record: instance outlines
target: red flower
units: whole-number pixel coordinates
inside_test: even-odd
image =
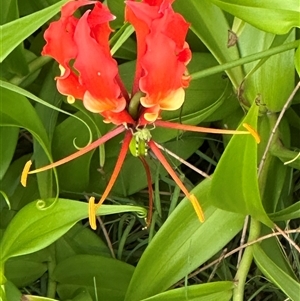
[[[118,64],[111,56],[109,45],[109,36],[112,31],[109,24],[114,18],[106,6],[97,1],[80,0],[69,2],[63,6],[60,20],[52,23],[46,31],[45,36],[47,43],[44,48],[42,54],[52,56],[60,65],[62,75],[56,78],[58,91],[67,96],[68,102],[74,102],[76,98],[82,100],[86,109],[92,112],[101,114],[106,122],[112,122],[118,127],[101,138],[76,153],[57,162],[36,170],[29,171],[31,162],[26,165],[22,177],[22,182],[25,186],[27,173],[35,173],[52,168],[67,162],[91,150],[124,131],[126,132],[116,165],[109,183],[98,204],[94,205],[94,197],[90,201],[90,221],[92,228],[96,228],[95,219],[95,209],[101,205],[108,195],[115,181],[122,166],[130,144],[134,144],[133,155],[140,158],[146,170],[148,181],[150,204],[152,199],[152,183],[149,168],[145,159],[146,151],[143,149],[149,147],[164,166],[177,184],[191,201],[200,220],[205,220],[201,208],[196,198],[188,192],[153,140],[147,125],[154,123],[158,126],[192,131],[235,134],[250,134],[246,131],[233,131],[209,129],[161,121],[158,121],[161,110],[176,110],[183,104],[185,94],[184,90],[189,84],[189,78],[186,67],[191,58],[191,52],[185,40],[189,25],[180,14],[174,12],[171,5],[174,0],[158,0],[126,1],[126,21],[130,22],[135,29],[138,47],[137,52],[137,65],[132,92],[130,97],[123,84],[118,73]],[[78,7],[94,4],[93,10],[88,10],[78,19],[73,16]]]

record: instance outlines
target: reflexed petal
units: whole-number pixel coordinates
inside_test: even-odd
[[[92,36],[92,32],[88,22],[89,12],[86,12],[80,19],[76,28],[74,37],[75,41],[78,46],[78,53],[73,67],[80,73],[79,79],[86,88],[88,92],[84,95],[84,103],[87,108],[91,108],[93,112],[101,112],[106,110],[110,110],[116,112],[122,111],[125,107],[126,103],[125,99],[121,95],[121,91],[116,79],[118,72],[118,67],[116,61],[111,57],[109,49],[108,38],[110,31],[106,23],[103,28],[100,23],[97,31],[103,31],[103,40],[100,45]],[[108,13],[108,10],[103,10],[104,14]],[[97,100],[100,104],[96,104]]]
[[[153,20],[158,18],[161,16],[158,12],[158,7],[154,6],[150,6],[147,4],[141,3],[137,3],[133,1],[126,1],[125,16],[125,20],[131,23],[134,27],[136,31],[137,45],[138,49],[137,50],[137,63],[135,77],[132,92],[133,95],[137,93],[140,89],[139,88],[139,80],[142,75],[143,70],[140,62],[146,51],[146,38],[150,31],[150,28]]]
[[[187,86],[185,73],[186,71],[186,63],[190,60],[189,49],[185,47],[181,49],[177,46],[181,46],[178,37],[173,39],[166,35],[166,31],[171,27],[178,28],[188,28],[188,24],[184,21],[180,15],[174,13],[170,7],[163,17],[153,22],[151,33],[147,37],[147,51],[141,60],[141,64],[145,74],[140,78],[140,87],[142,91],[146,93],[145,102],[147,101],[147,106],[158,104],[160,105],[162,109],[176,110],[180,107],[184,100],[184,93],[181,89],[183,85],[183,76],[185,81],[184,86]],[[182,39],[182,48],[187,46]],[[178,97],[173,99],[173,95]],[[180,16],[178,20],[176,16]],[[181,37],[185,38],[185,34]],[[181,60],[185,58],[185,62]],[[169,105],[165,103],[169,101]],[[161,29],[165,26],[164,30]],[[181,54],[183,51],[184,55]]]
[[[171,6],[173,1],[151,0],[146,0],[139,2],[127,1],[126,19],[135,27],[138,43],[138,53],[137,70],[135,82],[139,89],[147,95],[141,99],[141,104],[145,107],[159,106],[161,110],[176,110],[181,106],[184,100],[184,93],[183,88],[188,86],[190,77],[186,75],[186,64],[191,60],[191,52],[188,45],[185,40],[189,25],[180,14],[174,12]],[[150,119],[154,116],[149,115]]]
[[[65,69],[69,69],[68,62],[75,57],[77,53],[77,49],[76,45],[74,41],[74,34],[75,30],[78,20],[73,15],[74,13],[79,7],[95,3],[95,1],[83,0],[78,1],[71,1],[66,4],[62,7],[61,14],[61,19],[57,21],[51,23],[49,27],[45,32],[44,37],[47,43],[43,48],[42,55],[48,55],[52,57],[62,65]]]
[[[107,51],[107,54],[111,53],[110,52],[108,44],[108,40],[109,36],[112,31],[109,25],[109,22],[115,19],[116,17],[110,13],[109,8],[108,10],[107,6],[103,5],[99,2],[97,2],[95,6],[91,12],[88,16],[88,22],[90,29],[91,27],[92,36],[98,43],[98,44],[102,46],[104,51]]]

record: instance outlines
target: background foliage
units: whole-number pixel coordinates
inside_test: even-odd
[[[100,116],[87,112],[79,102],[71,107],[57,91],[54,78],[59,73],[57,65],[48,57],[41,57],[40,52],[44,44],[43,33],[51,21],[57,19],[60,8],[67,1],[45,0],[24,1],[6,0],[1,3],[0,20],[1,103],[0,108],[0,208],[1,212],[0,229],[1,238],[0,297],[5,301],[26,300],[71,300],[75,301],[104,300],[116,301],[161,300],[299,300],[299,254],[300,180],[300,108],[299,83],[300,61],[299,38],[299,2],[295,0],[282,1],[216,0],[176,0],[173,7],[191,23],[188,40],[194,56],[188,68],[192,78],[183,109],[163,114],[163,119],[192,124],[236,129],[245,121],[257,129],[262,141],[258,146],[251,136],[225,137],[156,129],[152,133],[158,142],[212,176],[206,179],[184,167],[179,170],[175,159],[168,158],[200,201],[205,210],[206,222],[200,224],[189,202],[181,196],[180,192],[154,158],[149,158],[154,182],[155,206],[153,221],[149,229],[143,230],[147,204],[146,177],[142,166],[136,158],[128,156],[109,199],[98,211],[101,228],[94,232],[87,224],[88,208],[85,198],[92,196],[99,197],[107,184],[119,151],[120,138],[114,138],[99,149],[52,171],[30,176],[27,188],[20,186],[20,175],[26,161],[33,157],[37,167],[70,154],[76,150],[75,145],[83,146],[108,132],[113,127],[103,123]],[[113,23],[114,35],[111,40],[114,56],[119,62],[120,73],[127,87],[131,86],[136,55],[135,37],[124,22],[124,2],[119,0],[105,1],[117,18]]]

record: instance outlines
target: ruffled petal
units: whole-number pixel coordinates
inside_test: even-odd
[[[75,30],[78,20],[73,15],[74,13],[79,7],[95,3],[95,1],[83,0],[77,1],[71,1],[66,4],[62,7],[60,20],[51,23],[49,27],[45,32],[44,37],[47,42],[42,51],[42,55],[47,55],[53,57],[61,65],[66,69],[70,69],[68,64],[70,60],[75,58],[77,53],[77,49],[76,45],[74,41],[74,34]]]
[[[180,14],[174,12],[171,6],[173,0],[145,0],[140,2],[127,1],[127,19],[135,27],[138,43],[138,55],[136,81],[138,81],[138,89],[145,93],[145,96],[141,98],[141,105],[147,108],[158,106],[160,110],[177,110],[183,103],[185,94],[183,88],[188,86],[190,78],[187,74],[186,64],[191,60],[191,52],[188,45],[185,40],[189,25]],[[154,114],[144,115],[150,118],[147,119],[154,119]]]
[[[97,27],[97,33],[102,32],[101,43],[99,44],[97,40],[93,37],[93,33],[89,25],[88,19],[89,15],[89,10],[80,19],[75,30],[74,39],[78,48],[77,56],[73,67],[79,72],[79,80],[85,87],[87,91],[84,96],[84,104],[88,109],[93,108],[93,112],[100,112],[107,110],[118,112],[122,111],[126,105],[126,100],[122,97],[120,88],[116,80],[118,73],[118,67],[116,61],[111,57],[109,49],[108,38],[111,31],[106,22],[103,26],[100,23]],[[103,14],[110,14],[108,9],[103,10]],[[102,4],[98,3],[95,7]]]

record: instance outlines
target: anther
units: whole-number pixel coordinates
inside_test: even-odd
[[[26,187],[27,184],[27,180],[30,168],[32,164],[32,161],[30,160],[28,161],[27,161],[23,169],[21,176],[21,183],[23,187]]]
[[[245,127],[254,138],[256,140],[257,144],[259,144],[261,140],[260,141],[260,137],[257,132],[253,127],[246,123],[243,123],[243,127]]]
[[[96,214],[95,207],[96,209],[95,204],[95,199],[94,197],[90,197],[89,202],[89,221],[90,225],[93,230],[96,230],[97,226],[96,225]]]

